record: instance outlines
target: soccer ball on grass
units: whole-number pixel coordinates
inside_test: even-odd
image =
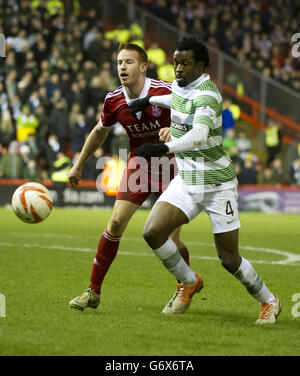
[[[22,185],[17,188],[12,197],[12,208],[15,214],[23,221],[27,223],[37,223],[43,221],[48,217],[52,210],[53,202],[50,193],[46,187],[39,183],[34,182],[30,182]]]

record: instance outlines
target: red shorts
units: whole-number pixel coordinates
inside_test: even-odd
[[[131,156],[125,169],[120,183],[116,197],[116,200],[125,200],[140,205],[153,194],[157,199],[161,194],[166,189],[170,182],[178,172],[175,157],[170,157],[152,158],[151,162],[147,162],[136,157]]]

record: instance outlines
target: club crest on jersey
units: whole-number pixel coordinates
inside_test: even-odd
[[[193,109],[193,102],[190,100],[188,100],[185,105],[185,110],[187,113],[191,113]]]
[[[154,117],[158,117],[160,116],[162,112],[160,108],[156,106],[152,106],[152,114]]]

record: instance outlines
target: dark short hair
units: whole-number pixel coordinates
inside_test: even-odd
[[[192,50],[194,54],[194,57],[197,63],[198,62],[202,61],[205,63],[205,67],[206,69],[209,65],[209,55],[208,50],[206,46],[203,41],[193,36],[183,36],[178,42],[175,49],[179,51],[186,50]]]
[[[146,63],[148,62],[148,58],[147,54],[144,49],[139,46],[139,45],[132,43],[121,43],[118,48],[118,53],[123,50],[125,49],[128,50],[132,50],[136,51],[139,55],[140,59],[142,63]]]

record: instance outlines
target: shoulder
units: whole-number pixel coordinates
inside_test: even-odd
[[[156,79],[150,79],[150,87],[151,95],[155,95],[170,94],[172,89],[172,84],[173,83],[162,80]]]
[[[202,92],[209,92],[217,94],[219,94],[219,90],[216,84],[210,79],[208,79],[201,83],[196,89],[197,90],[201,93]]]
[[[121,86],[115,90],[108,93],[107,94],[104,100],[103,108],[103,112],[107,114],[108,113],[113,114],[111,113],[115,113],[125,100],[124,94],[123,91],[124,88],[125,87]]]
[[[123,93],[123,86],[121,86],[116,89],[117,90],[111,91],[105,96],[105,98],[104,102],[112,102],[119,99],[124,96]]]
[[[216,107],[222,106],[222,97],[218,88],[216,84],[210,79],[201,83],[195,90],[195,102],[206,102],[206,105],[209,105],[209,103],[213,103]]]

